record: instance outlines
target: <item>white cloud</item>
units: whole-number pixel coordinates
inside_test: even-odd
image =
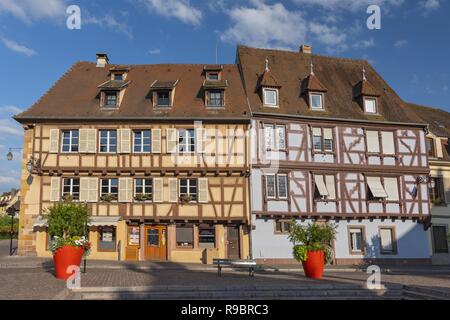
[[[16,136],[21,136],[23,135],[23,131],[18,125],[14,125],[11,120],[7,119],[0,119],[0,133],[8,134]]]
[[[20,178],[16,177],[6,176],[0,176],[0,184],[20,184]]]
[[[160,49],[151,49],[147,51],[148,54],[153,55],[158,55],[162,52],[161,51]]]
[[[425,10],[425,13],[430,13],[428,12],[434,11],[439,9],[441,4],[441,0],[421,0],[419,4],[420,7]]]
[[[7,105],[9,106],[0,107],[0,111],[7,112],[5,113],[12,114],[17,114],[22,112],[23,110],[13,105]]]
[[[400,6],[405,0],[346,0],[292,0],[295,4],[301,5],[318,6],[328,10],[337,10],[337,9],[353,11],[353,12],[367,8],[370,5],[378,5],[385,8],[389,7]]]
[[[349,45],[346,44],[347,36],[342,30],[335,26],[328,26],[323,24],[312,22],[314,23],[309,23],[309,30],[316,40],[321,43],[329,46],[329,51],[337,52],[347,50]]]
[[[66,13],[66,5],[65,0],[0,0],[0,12],[11,14],[25,22],[29,23],[34,20],[49,18],[53,19],[64,18]]]
[[[304,42],[306,37],[307,24],[301,11],[290,11],[285,8],[283,4],[279,3],[271,5],[266,4],[260,1],[253,1],[254,7],[235,7],[227,11],[233,25],[225,31],[221,36],[222,40],[228,42],[235,42],[247,44],[251,46],[284,48],[291,48]]]
[[[408,45],[409,41],[408,43],[408,40],[402,39],[397,41],[394,44],[395,47],[399,49],[407,45]]]
[[[198,9],[190,5],[189,0],[142,0],[146,5],[150,12],[155,12],[160,15],[165,17],[172,18],[176,18],[180,20],[185,23],[195,25],[200,25],[202,18],[202,12]]]
[[[120,21],[110,12],[100,17],[91,16],[88,12],[86,17],[82,19],[82,24],[88,24],[100,26],[102,28],[107,28],[119,33],[125,34],[129,39],[133,39],[133,34],[131,28],[128,26],[127,21]],[[121,15],[126,16],[126,13]]]
[[[375,42],[373,38],[368,40],[366,39],[355,42],[352,46],[353,48],[358,49],[366,49],[375,46]]]
[[[26,56],[30,57],[37,54],[38,53],[34,50],[23,45],[19,44],[16,42],[15,41],[4,38],[1,38],[2,41],[5,46],[5,47],[14,52],[15,52],[26,55]]]

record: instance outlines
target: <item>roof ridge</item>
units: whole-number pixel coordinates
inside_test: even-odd
[[[121,66],[125,66],[130,67],[135,66],[133,67],[146,66],[195,66],[202,67],[209,64],[205,63],[156,63],[152,64],[150,63],[148,64],[108,64],[103,68],[108,69],[108,67]],[[76,63],[87,63],[93,65],[97,64],[95,62],[87,61],[79,61]],[[227,64],[222,64],[220,65],[227,66],[236,66],[236,64],[234,63],[229,63]]]
[[[417,107],[431,109],[437,111],[445,112],[450,114],[450,112],[447,111],[438,107],[425,105],[412,102],[404,101],[407,105],[415,106]]]

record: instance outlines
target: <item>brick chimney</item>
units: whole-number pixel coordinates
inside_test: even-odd
[[[97,65],[95,66],[103,68],[104,67],[109,63],[108,55],[105,53],[97,53],[96,56],[96,61]]]
[[[312,46],[310,45],[304,44],[303,43],[300,47],[299,51],[302,53],[307,54],[312,54]]]

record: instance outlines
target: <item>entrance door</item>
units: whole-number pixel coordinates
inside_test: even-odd
[[[167,228],[164,226],[145,226],[145,260],[167,260]]]
[[[239,227],[237,226],[228,226],[227,229],[227,258],[230,259],[238,259],[240,258],[239,237]]]

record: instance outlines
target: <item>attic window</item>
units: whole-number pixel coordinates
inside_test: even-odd
[[[207,107],[210,107],[219,108],[224,106],[224,90],[208,90],[207,93]]]
[[[104,93],[105,95],[105,100],[104,107],[107,108],[113,108],[117,107],[118,103],[117,92],[113,91],[108,91]]]
[[[207,80],[216,81],[216,80],[220,80],[219,73],[217,72],[208,72],[206,76]]]
[[[124,74],[122,73],[114,73],[113,76],[113,80],[122,81],[123,81]]]
[[[374,98],[364,98],[364,109],[365,113],[376,114],[377,112],[377,100]]]
[[[264,106],[273,107],[278,107],[278,90],[276,89],[263,88],[263,100]]]
[[[163,107],[168,107],[171,105],[170,100],[170,91],[168,90],[164,90],[160,91],[157,91],[156,94],[156,106]]]
[[[323,95],[322,93],[310,93],[310,108],[313,110],[324,110]]]

